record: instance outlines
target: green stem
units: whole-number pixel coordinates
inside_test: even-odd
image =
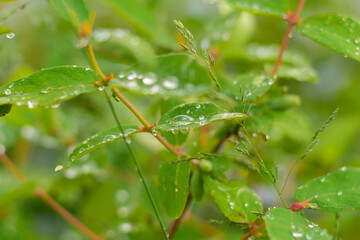
[[[162,230],[165,238],[167,240],[169,240],[169,236],[165,227],[161,219],[160,214],[156,206],[155,202],[147,184],[145,178],[132,148],[126,139],[127,137],[116,114],[114,107],[107,93],[104,90],[104,93],[110,108],[113,116],[124,138],[123,138],[129,152],[136,166],[137,171],[139,175],[145,189],[151,203],[157,219]]]
[[[335,221],[334,236],[334,240],[337,240],[341,238],[339,238],[340,222],[340,213],[335,213]]]

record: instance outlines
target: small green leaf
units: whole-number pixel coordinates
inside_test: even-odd
[[[11,111],[12,105],[0,105],[0,117],[2,117],[9,113]]]
[[[335,14],[329,13],[331,14],[323,14],[314,16],[309,18],[305,20],[299,25],[298,30],[301,34],[326,47],[338,53],[343,55],[354,59],[360,62],[360,23],[352,18]]]
[[[305,201],[311,199],[308,203],[316,204],[318,210],[321,210],[333,212],[339,212],[349,210],[360,210],[360,168],[352,168],[342,167],[339,171],[328,174],[322,177],[315,178],[297,189],[295,196],[298,201]]]
[[[38,72],[25,78],[21,79],[0,87],[0,104],[11,104],[20,106],[25,105],[30,108],[41,107],[47,107],[51,106],[55,107],[62,102],[73,98],[81,94],[91,92],[96,90],[94,83],[98,79],[94,72],[88,68],[72,66],[61,66],[52,68],[45,69]]]
[[[231,221],[239,223],[239,222],[244,223],[250,222],[256,220],[258,217],[251,212],[262,212],[262,206],[261,201],[258,195],[245,185],[241,183],[234,181],[225,182],[221,182],[212,178],[208,175],[203,175],[204,182],[210,192],[221,212]]]
[[[330,235],[324,229],[320,229],[317,224],[311,222],[298,213],[287,209],[279,208],[274,208],[266,212],[264,219],[268,235],[271,240],[289,240],[300,239],[307,240],[305,239],[327,240],[331,239]]]
[[[145,72],[139,65],[135,65],[126,70],[118,76],[118,79],[113,79],[110,83],[111,85],[115,85],[137,94],[174,97],[178,97],[196,95],[209,92],[211,89],[211,83],[207,71],[200,62],[193,57],[185,54],[171,54],[158,57],[154,68]]]
[[[12,29],[1,26],[0,27],[0,36],[3,35],[5,35],[6,33],[7,38],[12,38],[14,35],[15,37],[14,32]]]
[[[301,98],[297,95],[291,94],[285,94],[285,95],[275,98],[269,100],[267,103],[270,108],[276,110],[286,110],[292,107],[299,106],[300,106],[301,102]]]
[[[175,131],[185,129],[197,128],[205,125],[215,121],[230,120],[236,119],[241,120],[248,118],[247,114],[239,113],[231,113],[219,107],[213,103],[209,102],[210,103],[196,103],[182,104],[174,108],[162,116],[156,129],[166,131]]]
[[[189,181],[191,166],[191,162],[187,161],[172,163],[167,163],[162,166],[159,173],[159,196],[161,203],[165,210],[168,216],[172,219],[176,219],[180,217],[186,205],[189,187]]]
[[[144,33],[157,43],[164,47],[172,48],[176,47],[176,42],[174,38],[167,32],[157,19],[157,15],[149,10],[145,5],[145,4],[137,0],[101,0],[123,18],[135,27],[135,28]]]
[[[282,17],[283,15],[287,13],[288,8],[288,4],[287,0],[220,0],[227,3],[232,7],[236,9],[251,12],[255,14],[266,15],[273,15]]]
[[[283,62],[280,67],[277,74],[277,77],[281,78],[286,79],[296,80],[302,82],[313,82],[313,83],[317,82],[318,77],[316,72],[315,69],[310,66],[306,65],[302,66],[295,66],[288,64],[284,64]],[[267,72],[271,72],[273,68],[273,64],[266,64],[265,67],[265,71]]]
[[[73,150],[69,157],[69,164],[65,166],[59,165],[56,167],[55,171],[59,171],[64,170],[68,168],[76,161],[83,156],[93,151],[117,140],[124,137],[119,128],[115,127],[110,129],[105,130],[97,134],[92,136],[85,140]],[[125,133],[125,137],[129,137],[137,133],[141,132],[136,125],[124,125],[123,129]]]
[[[251,102],[256,100],[263,96],[270,88],[275,81],[274,77],[263,75],[245,74],[241,75],[231,82],[227,81],[224,79],[220,82],[224,86],[225,92],[228,95],[235,98],[235,100]]]
[[[81,23],[86,21],[90,22],[90,13],[88,8],[84,0],[49,0],[49,1],[56,11],[66,20],[72,22],[75,26],[80,27]]]
[[[152,47],[148,42],[125,29],[118,28],[116,29],[95,29],[92,35],[94,49],[104,56],[108,57],[113,60],[118,61],[124,62],[128,64],[133,64],[135,60],[141,65],[148,68],[153,66],[155,61],[155,55],[154,51]]]
[[[19,185],[14,189],[5,193],[0,196],[0,206],[6,206],[22,198],[29,197],[33,195],[34,191],[36,186],[34,182],[26,182]]]

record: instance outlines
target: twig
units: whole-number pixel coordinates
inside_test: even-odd
[[[79,230],[81,232],[90,239],[95,240],[105,240],[105,238],[97,235],[93,232],[74,216],[64,208],[43,190],[39,188],[34,191],[35,196],[39,198],[57,213],[69,223]],[[24,176],[16,166],[8,157],[5,153],[0,153],[0,160],[3,164],[13,175],[16,178],[23,183],[27,181],[26,177]]]
[[[300,0],[296,10],[294,14],[293,15],[290,11],[288,14],[286,18],[288,25],[284,36],[282,41],[278,56],[276,62],[272,71],[270,74],[272,76],[276,75],[280,66],[284,52],[285,52],[290,36],[292,30],[294,26],[296,26],[299,22],[299,16],[305,2],[305,0]]]

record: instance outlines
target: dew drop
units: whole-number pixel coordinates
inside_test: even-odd
[[[341,190],[340,192],[337,193],[338,197],[339,196],[343,194]]]
[[[92,69],[90,67],[86,67],[85,69],[86,71],[90,71]]]
[[[155,79],[148,77],[144,77],[142,81],[144,85],[151,85],[155,83],[156,82]]]
[[[13,39],[15,37],[15,33],[8,33],[7,35],[6,33],[6,38],[11,39]]]
[[[59,165],[55,167],[55,172],[61,171],[63,168],[63,166],[61,165]]]
[[[325,178],[324,176],[321,180],[321,182],[325,182]]]
[[[127,144],[131,144],[131,138],[127,137],[125,139]]]
[[[302,233],[294,232],[292,234],[294,238],[300,238],[304,235]]]
[[[103,140],[103,142],[107,142],[112,141],[117,137],[114,135],[109,134],[111,135],[106,135]]]
[[[128,74],[127,78],[130,82],[131,81],[137,78],[137,74],[135,73],[133,73],[129,75]]]
[[[157,135],[157,133],[155,129],[152,129],[151,131],[152,135],[156,137]]]
[[[247,203],[245,203],[244,206],[247,207],[250,205]]]
[[[105,88],[105,86],[99,86],[98,89],[99,91],[103,91]]]
[[[172,121],[173,124],[178,126],[182,126],[191,124],[194,120],[192,117],[185,115],[179,115],[175,117],[174,117]]]
[[[201,108],[201,106],[202,105],[198,104],[196,106],[197,109]]]
[[[206,118],[202,115],[200,115],[199,118],[199,120],[204,120]]]
[[[170,77],[162,83],[162,86],[167,89],[172,90],[177,88],[178,86],[178,81],[177,77],[173,76]]]
[[[10,95],[11,94],[11,90],[10,89],[6,89],[4,92],[5,95]]]

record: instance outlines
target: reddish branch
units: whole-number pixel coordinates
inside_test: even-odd
[[[80,221],[58,203],[50,196],[43,190],[38,188],[34,192],[35,196],[42,200],[57,213],[86,236],[90,239],[95,240],[105,240],[105,238],[97,235],[88,228]],[[27,181],[26,177],[24,176],[16,166],[8,157],[0,148],[0,162],[4,165],[7,170],[13,174],[13,176],[23,183]]]
[[[286,17],[288,24],[285,34],[282,41],[278,56],[276,62],[272,71],[269,75],[276,75],[280,66],[284,52],[285,52],[290,36],[292,30],[294,26],[299,25],[297,24],[301,21],[300,20],[299,16],[305,2],[305,0],[300,0],[296,10],[294,14],[293,14],[289,11]]]

